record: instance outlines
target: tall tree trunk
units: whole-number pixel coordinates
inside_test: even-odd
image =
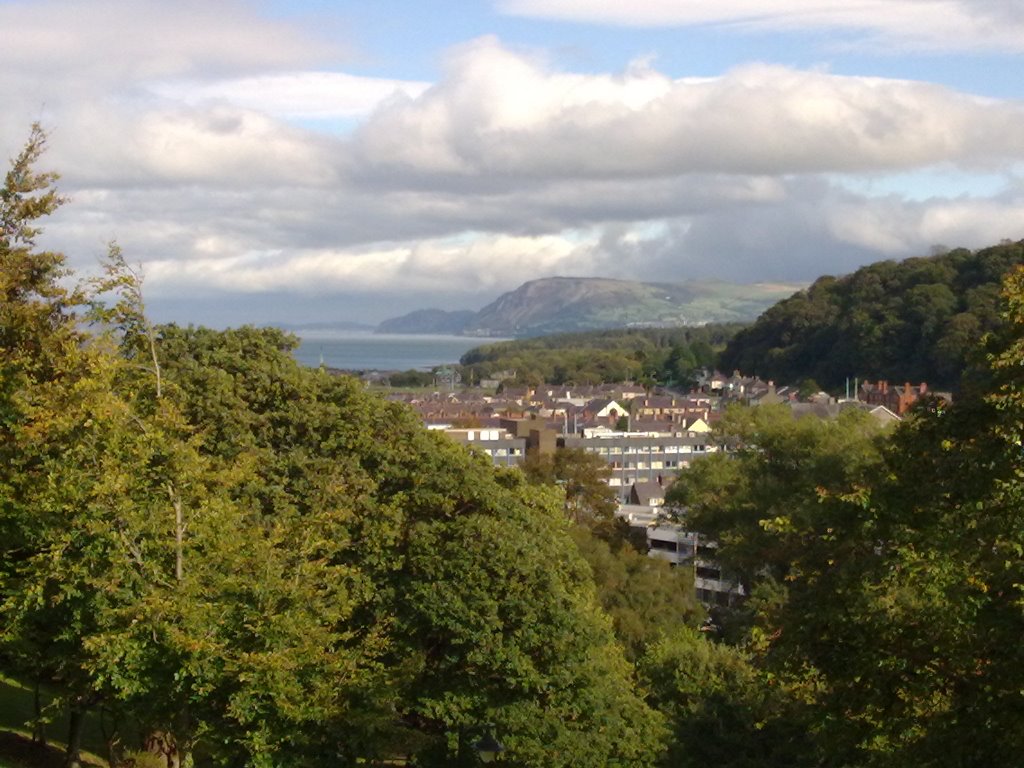
[[[101,708],[100,713],[100,727],[103,738],[107,748],[107,759],[110,766],[115,767],[121,765],[124,755],[124,747],[119,729],[118,721],[115,716],[112,727],[108,728],[107,720],[105,716],[107,712],[106,708]]]
[[[71,706],[70,712],[68,737],[64,764],[66,768],[81,768],[81,743],[85,713],[85,708],[78,704]]]
[[[32,737],[33,742],[45,747],[47,743],[45,727],[42,717],[41,684],[37,678],[34,687],[34,697],[33,701],[34,711],[34,717]]]

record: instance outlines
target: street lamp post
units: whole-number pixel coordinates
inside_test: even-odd
[[[493,725],[489,724],[469,729],[460,726],[458,745],[458,760],[460,765],[468,766],[479,762],[485,764],[492,763],[505,748],[495,737],[492,732]],[[470,743],[467,730],[483,734]]]
[[[490,763],[495,760],[499,753],[504,751],[504,747],[493,735],[489,727],[485,731],[483,736],[472,745],[474,749],[483,763]]]

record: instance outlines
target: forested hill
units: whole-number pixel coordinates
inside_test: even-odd
[[[956,387],[968,356],[983,335],[998,325],[1000,280],[1012,266],[1024,263],[1024,241],[1008,242],[976,251],[958,249],[936,256],[873,263],[845,277],[820,277],[811,287],[771,307],[754,324],[735,335],[720,356],[720,368],[783,381],[812,378],[827,389],[841,386],[847,377],[926,382],[933,386]]]
[[[469,350],[461,359],[465,377],[475,381],[494,376],[520,383],[591,384],[632,380],[649,384],[689,384],[697,369],[713,366],[716,354],[743,325],[735,322],[694,327],[605,330],[547,336],[489,344]]]

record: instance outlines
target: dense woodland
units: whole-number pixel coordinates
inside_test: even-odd
[[[962,248],[929,257],[874,263],[842,278],[821,277],[808,289],[771,307],[750,327],[736,333],[720,356],[720,367],[787,383],[812,378],[828,389],[840,388],[846,379],[857,377],[899,382],[926,382],[937,387],[955,387],[984,334],[999,324],[999,293],[1002,279],[1011,268],[1024,262],[1024,241],[1004,243],[973,252]]]
[[[561,385],[581,385],[633,381],[653,386],[658,384],[684,386],[692,382],[697,369],[714,366],[717,351],[743,326],[739,324],[714,324],[698,327],[625,329],[554,335],[485,345],[468,351],[461,360],[464,381],[476,381],[497,376],[516,384],[537,384],[544,382]]]
[[[73,285],[60,255],[36,248],[39,221],[61,204],[52,175],[35,170],[46,136],[37,129],[5,178],[0,203],[0,672],[56,698],[29,725],[40,740],[56,708],[71,711],[67,763],[75,764],[82,717],[102,711],[114,763],[143,748],[165,765],[256,766],[458,765],[473,759],[460,746],[486,726],[503,742],[505,764],[523,766],[819,766],[884,768],[997,765],[1024,751],[1024,463],[1024,270],[1012,271],[1004,285],[1001,322],[977,352],[985,362],[952,405],[926,400],[912,418],[889,432],[853,412],[833,421],[798,419],[771,407],[731,410],[715,435],[732,449],[695,463],[670,490],[672,513],[719,543],[719,557],[748,587],[751,598],[704,627],[684,569],[671,570],[634,551],[600,495],[600,467],[577,455],[503,471],[419,425],[408,410],[374,397],[351,379],[299,367],[288,354],[296,340],[276,330],[250,328],[224,331],[149,325],[139,279],[115,245],[100,278]]]

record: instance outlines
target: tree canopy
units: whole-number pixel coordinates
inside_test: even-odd
[[[632,381],[685,385],[691,380],[696,369],[714,366],[715,354],[743,325],[732,323],[693,327],[628,329],[553,335],[484,345],[470,350],[461,359],[461,365],[469,370],[462,377],[478,380],[500,374],[512,382],[522,384],[588,385]]]
[[[1020,633],[1024,626],[1021,595],[1024,564],[1021,447],[1024,397],[1024,271],[1016,269],[1007,278],[1003,294],[1003,322],[986,343],[988,365],[952,405],[930,399],[890,435],[870,436],[857,424],[812,427],[760,411],[732,420],[744,442],[735,462],[712,461],[681,479],[673,495],[695,527],[720,539],[722,559],[742,569],[752,586],[752,599],[733,616],[734,639],[751,653],[752,662],[765,678],[805,703],[801,711],[817,765],[935,766],[995,764],[1024,747]]]
[[[834,390],[853,377],[927,383],[941,387],[955,387],[983,335],[999,325],[999,290],[1002,279],[1011,268],[1024,262],[1024,241],[1003,243],[973,252],[960,248],[935,256],[873,263],[843,277],[821,277],[809,288],[771,307],[751,326],[738,332],[727,344],[719,359],[721,367],[787,383],[811,378]]]
[[[50,175],[32,171],[46,139],[38,129],[8,176],[3,195],[0,264],[5,300],[0,307],[0,451],[0,670],[52,689],[73,715],[68,759],[74,765],[82,714],[103,708],[123,747],[140,727],[146,748],[172,766],[190,758],[212,765],[345,765],[410,755],[422,766],[453,764],[465,730],[492,723],[509,759],[526,766],[653,765],[663,745],[662,720],[633,687],[632,670],[595,595],[591,574],[572,539],[559,494],[527,483],[519,471],[504,472],[421,426],[410,411],[367,394],[357,381],[300,367],[289,354],[296,339],[271,329],[243,328],[228,331],[153,325],[146,319],[141,280],[114,245],[102,276],[77,291],[63,288],[63,256],[35,250],[36,221],[59,204]]]

